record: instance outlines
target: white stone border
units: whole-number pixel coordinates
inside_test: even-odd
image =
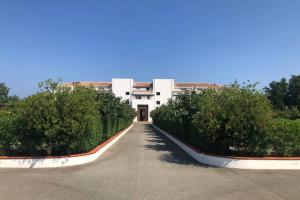
[[[96,152],[79,154],[75,156],[64,156],[39,158],[24,158],[20,157],[20,158],[16,157],[10,158],[1,158],[0,161],[0,168],[52,168],[63,167],[79,165],[85,164],[91,162],[95,160],[101,155],[115,143],[133,127],[133,124],[127,128],[119,133],[110,141],[109,141],[101,147]]]
[[[213,166],[220,167],[230,168],[245,169],[258,169],[279,170],[283,169],[288,170],[300,170],[300,159],[262,159],[264,158],[256,159],[252,159],[248,157],[244,157],[244,159],[234,158],[222,156],[215,156],[201,153],[191,148],[187,145],[183,143],[171,135],[153,124],[153,127],[159,131],[183,150],[196,160],[201,163]]]

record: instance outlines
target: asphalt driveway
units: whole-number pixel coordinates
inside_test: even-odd
[[[0,169],[0,200],[20,199],[25,200],[61,199],[65,200],[88,199],[162,199],[166,200],[185,199],[267,199],[300,199],[300,171],[278,171],[256,170],[241,170],[217,168],[199,164],[163,136],[156,131],[148,124],[136,124],[131,130],[107,151],[95,162],[82,166],[51,169]]]

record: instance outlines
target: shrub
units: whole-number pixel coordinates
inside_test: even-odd
[[[277,110],[277,117],[282,118],[293,120],[298,119],[300,119],[300,112],[297,107],[293,106],[290,108],[286,107],[285,109],[281,110]]]
[[[240,155],[259,156],[270,155],[272,147],[270,142],[271,138],[271,134],[273,111],[270,103],[265,96],[255,89],[255,85],[240,86],[236,83],[218,90],[209,89],[197,94],[184,94],[175,100],[170,100],[168,105],[162,106],[151,113],[154,123],[174,135],[197,147],[203,151],[225,155]]]
[[[194,117],[193,123],[197,130],[196,132],[202,140],[205,140],[205,145],[206,150],[221,154],[230,155],[248,155],[252,156],[257,155],[265,155],[269,154],[269,143],[273,113],[271,105],[265,96],[255,89],[255,85],[249,85],[241,87],[236,83],[222,89],[222,91],[209,90],[203,93],[198,104],[198,111]]]
[[[273,151],[274,155],[287,156],[299,156],[300,154],[300,120],[277,119],[276,119],[273,122],[273,132],[272,137]]]
[[[15,124],[17,119],[16,115],[10,112],[6,111],[1,111],[0,109],[0,155],[8,155],[16,151],[18,147],[18,143],[17,138],[15,134],[16,132],[15,128]]]
[[[21,125],[20,130],[20,139],[22,143],[22,152],[31,155],[41,155],[64,154],[84,152],[94,147],[99,143],[100,133],[100,120],[95,101],[94,102],[95,94],[91,89],[77,87],[71,92],[67,90],[58,90],[54,93],[45,91],[27,98],[21,106],[20,115],[20,121]]]
[[[21,101],[17,107],[14,107],[13,112],[1,111],[0,116],[0,153],[3,155],[62,155],[86,152],[128,126],[133,120],[135,116],[134,110],[125,102],[121,102],[121,99],[116,97],[111,93],[78,86],[75,86],[72,90],[62,87],[56,82],[50,80],[41,84],[42,90],[38,93],[27,98]]]
[[[105,140],[110,137],[115,133],[120,131],[125,128],[131,124],[135,116],[135,112],[132,108],[128,103],[128,102],[123,101],[122,103],[121,99],[110,92],[101,91],[97,91],[96,96],[97,108],[101,117],[102,129],[102,139]]]
[[[173,134],[185,140],[190,140],[191,134],[195,130],[191,123],[194,115],[197,111],[197,101],[200,96],[193,92],[187,92],[177,97],[175,100],[170,100],[167,105],[163,105],[159,108],[151,112],[151,116],[153,120],[153,123],[158,125]]]

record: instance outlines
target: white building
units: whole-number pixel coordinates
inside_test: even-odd
[[[75,83],[82,86],[93,87],[97,90],[101,90],[112,91],[116,96],[120,97],[124,100],[128,100],[131,105],[137,112],[137,116],[135,121],[151,121],[150,112],[161,105],[166,104],[168,100],[177,95],[187,90],[191,90],[200,91],[207,88],[214,88],[219,86],[215,84],[201,83],[178,83],[173,79],[155,79],[151,82],[136,82],[132,79],[115,78],[110,82],[88,82],[84,81]],[[72,87],[74,83],[67,83],[63,85]]]

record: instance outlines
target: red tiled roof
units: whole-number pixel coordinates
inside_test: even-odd
[[[152,86],[152,82],[134,82],[133,87],[151,87]]]
[[[94,82],[84,81],[80,81],[82,82],[78,82],[64,83],[63,85],[68,87],[69,86],[73,86],[77,84],[79,84],[81,86],[87,86],[102,87],[110,87],[112,85],[111,82]]]
[[[207,83],[202,83],[188,82],[182,83],[184,82],[177,82],[179,83],[175,83],[175,88],[194,88],[192,87],[201,88],[210,88],[214,87],[218,88],[221,87],[220,85]],[[81,81],[79,82],[64,83],[63,86],[69,87],[78,84],[82,86],[86,86],[103,87],[111,87],[113,83],[109,82],[97,82],[85,81]],[[134,82],[133,88],[134,87],[152,87],[152,82]]]
[[[194,87],[199,88],[207,88],[216,87],[220,87],[220,86],[216,84],[204,83],[175,83],[175,88],[190,88]]]

